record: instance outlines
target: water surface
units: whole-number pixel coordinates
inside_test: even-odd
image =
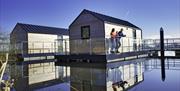
[[[15,87],[17,91],[52,91],[97,91],[95,90],[102,91],[113,91],[113,86],[111,85],[122,81],[127,81],[127,84],[124,85],[124,88],[129,91],[180,91],[180,59],[165,59],[165,77],[164,81],[162,78],[161,69],[161,60],[157,59],[152,59],[144,58],[142,59],[137,59],[128,61],[111,63],[106,64],[106,68],[92,67],[84,67],[78,66],[80,67],[58,66],[54,66],[53,62],[48,63],[26,64],[16,65],[18,64],[9,64],[9,68],[8,72],[10,73],[11,77],[15,79]],[[123,87],[122,86],[114,85],[114,86],[118,91],[122,91]]]

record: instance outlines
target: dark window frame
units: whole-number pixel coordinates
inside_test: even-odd
[[[90,39],[90,26],[88,25],[86,26],[82,26],[81,29],[81,39]],[[83,28],[88,28],[89,29],[88,32],[88,37],[84,37],[83,34]]]

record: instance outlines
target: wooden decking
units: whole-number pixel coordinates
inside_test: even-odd
[[[138,57],[136,58],[140,57],[140,55],[148,54],[151,52],[149,51],[136,51],[132,52],[128,52],[122,53],[112,54],[106,55],[107,60],[111,60],[123,58],[134,57]]]
[[[104,55],[93,55],[87,54],[71,55],[55,55],[55,59],[56,59],[55,63],[56,65],[60,65],[64,66],[64,65],[68,66],[81,65],[79,64],[83,65],[82,64],[86,66],[91,65],[94,63],[97,65],[100,64],[108,64],[106,63],[111,62],[114,60],[119,60],[120,62],[120,59],[124,59],[123,60],[129,57],[141,58],[140,57],[140,55],[148,55],[149,53],[149,51],[135,51],[137,52],[132,52],[120,53],[116,53]],[[85,64],[88,63],[90,64]],[[112,61],[110,61],[111,59]],[[100,66],[102,65],[98,65]]]
[[[18,54],[19,57],[24,57],[22,58],[27,57],[34,57],[47,56],[54,56],[56,54],[54,53],[32,53],[30,54]]]

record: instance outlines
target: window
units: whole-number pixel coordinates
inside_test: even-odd
[[[63,35],[58,35],[58,39],[63,39]]]
[[[82,26],[81,29],[81,38],[84,39],[89,39],[90,37],[90,26]]]

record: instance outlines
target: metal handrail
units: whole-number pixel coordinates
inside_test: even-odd
[[[75,52],[78,54],[82,54],[81,53],[79,50],[80,49],[82,49],[82,44],[84,44],[87,49],[84,51],[89,51],[90,54],[94,53],[93,52],[93,50],[95,50],[99,51],[104,50],[104,52],[102,53],[108,54],[110,49],[111,43],[111,39],[109,36],[105,36],[105,38],[99,38],[81,39],[57,39],[53,42],[30,42],[24,41],[20,43],[20,45],[17,44],[16,47],[21,49],[17,49],[16,52],[20,52],[21,54],[25,54],[25,52],[33,51],[40,50],[40,53],[45,53],[52,52],[56,53],[69,54],[70,50],[70,44],[74,43],[73,48],[74,50],[78,50]],[[122,54],[122,52],[129,52],[143,50],[158,50],[160,47],[160,40],[158,39],[144,39],[138,38],[134,39],[131,37],[122,37],[120,41],[121,41],[121,46],[119,50],[120,50]],[[179,48],[180,42],[180,38],[170,38],[168,39],[164,39],[165,47],[167,49],[171,49],[177,47]],[[31,46],[28,50],[24,50],[23,48],[25,44]],[[41,45],[39,46],[37,48],[37,45]],[[31,52],[29,53],[33,53],[35,52]],[[102,46],[99,46],[100,45]],[[71,47],[72,49],[72,46]],[[95,48],[96,47],[98,48]],[[103,47],[105,48],[102,48]],[[135,47],[137,48],[134,48]]]

